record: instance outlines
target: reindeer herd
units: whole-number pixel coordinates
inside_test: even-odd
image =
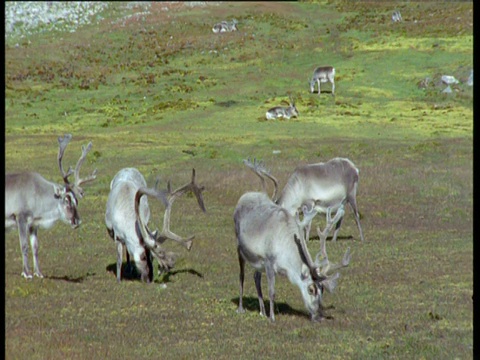
[[[315,85],[317,85],[319,96],[321,93],[321,83],[331,83],[331,94],[335,95],[335,68],[331,66],[320,66],[314,69],[313,74],[309,83],[311,93],[315,93]],[[276,106],[269,109],[265,114],[266,120],[283,119],[297,118],[299,115],[298,109],[296,108],[294,100],[289,96],[289,107],[281,106]],[[238,30],[238,21],[234,18],[231,22],[225,20],[215,24],[212,28],[212,31],[217,34],[236,31]]]
[[[274,322],[275,274],[284,275],[299,288],[306,307],[313,321],[319,321],[325,318],[322,296],[325,289],[332,292],[336,286],[339,275],[335,270],[349,265],[350,259],[350,248],[348,248],[341,263],[331,264],[326,253],[326,238],[335,225],[335,230],[332,242],[336,241],[339,229],[345,213],[344,207],[348,203],[353,211],[362,242],[364,241],[356,200],[359,171],[348,158],[335,158],[325,163],[311,164],[297,167],[288,180],[281,193],[278,192],[278,181],[265,167],[263,163],[255,160],[246,159],[243,163],[261,179],[262,191],[245,193],[240,197],[233,214],[240,272],[240,291],[238,313],[243,313],[243,288],[246,262],[255,269],[254,276],[261,315],[266,316],[261,287],[261,273],[266,273],[270,303],[270,319]],[[194,237],[183,238],[170,230],[170,216],[174,201],[187,192],[193,193],[201,210],[206,212],[203,196],[204,187],[197,185],[195,168],[192,172],[191,181],[173,191],[169,181],[166,189],[148,187],[144,176],[135,168],[123,168],[112,178],[106,206],[105,221],[107,232],[114,242],[117,251],[116,274],[117,281],[121,283],[122,275],[123,253],[126,247],[126,272],[134,270],[130,260],[131,256],[142,281],[152,283],[154,275],[153,259],[157,260],[159,273],[170,271],[175,266],[176,255],[162,247],[166,240],[174,240],[190,251]],[[64,170],[62,160],[66,148],[73,136],[68,134],[58,138],[59,147],[57,160],[63,184],[52,183],[36,172],[10,173],[5,174],[5,229],[18,229],[23,262],[22,276],[30,280],[34,276],[44,278],[38,263],[38,228],[50,228],[59,219],[77,229],[81,222],[78,210],[78,200],[84,196],[82,185],[96,179],[96,171],[84,178],[80,177],[80,169],[92,147],[92,143],[82,147],[82,153],[74,169]],[[320,241],[320,250],[313,261],[307,246],[311,223],[317,213],[326,213],[326,227],[322,232],[318,226],[317,231]],[[158,200],[165,205],[162,230],[151,230],[148,197]],[[29,240],[33,256],[34,273],[30,271],[28,263]],[[274,188],[272,197],[267,196],[267,179],[272,181]],[[73,173],[75,179],[73,183],[68,180]]]

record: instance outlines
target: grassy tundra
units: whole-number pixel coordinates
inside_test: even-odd
[[[156,3],[145,9],[117,2],[104,10],[94,24],[82,26],[75,32],[43,32],[22,38],[6,37],[5,171],[35,170],[51,181],[61,181],[56,160],[58,135],[74,134],[64,159],[65,166],[76,164],[82,144],[92,141],[93,147],[82,168],[86,174],[97,168],[97,179],[85,187],[85,196],[78,206],[83,223],[76,231],[59,222],[50,230],[39,230],[40,260],[45,278],[28,281],[21,277],[21,254],[17,232],[5,233],[5,350],[7,359],[187,359],[275,358],[376,359],[467,359],[473,357],[473,214],[472,153],[473,103],[472,88],[464,84],[473,65],[473,2],[374,2],[324,1],[312,3]],[[347,209],[337,243],[327,242],[328,255],[339,260],[348,245],[352,251],[351,265],[343,270],[335,293],[324,297],[334,319],[312,325],[297,287],[281,276],[276,283],[276,324],[260,317],[252,269],[247,267],[243,304],[247,313],[237,314],[239,273],[233,221],[234,206],[244,192],[261,190],[258,179],[241,161],[250,156],[263,159],[282,187],[297,165],[328,160],[337,156],[349,158],[361,169],[357,200],[366,241],[361,243],[352,212]],[[116,283],[116,249],[105,228],[104,216],[111,178],[123,167],[138,167],[151,187],[159,176],[162,187],[171,179],[173,189],[186,182],[195,166],[197,183],[205,186],[206,215],[198,211],[193,195],[173,205],[171,228],[177,235],[196,234],[191,252],[167,241],[164,247],[178,254],[176,268],[147,285],[136,278]],[[309,93],[309,81],[315,67],[325,65],[335,66],[335,96],[331,96],[329,84],[322,84],[322,95]],[[274,106],[287,106],[289,95],[295,100],[300,116],[289,120],[265,120],[265,111]],[[452,75],[461,81],[451,94],[441,94],[440,75]],[[237,19],[238,31],[214,34],[211,29],[216,22]],[[159,201],[150,201],[153,224],[161,229],[163,208]],[[390,16],[398,8],[404,22],[393,23]],[[313,239],[307,244],[313,254],[319,250],[319,240]],[[424,90],[417,84],[428,76],[433,79]]]

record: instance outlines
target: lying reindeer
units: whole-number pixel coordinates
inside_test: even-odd
[[[21,275],[29,280],[33,277],[28,264],[28,237],[32,248],[34,269],[33,275],[42,278],[44,277],[40,269],[38,259],[38,251],[39,247],[37,235],[38,227],[51,228],[57,220],[61,220],[71,225],[75,229],[82,223],[77,209],[78,199],[84,197],[84,192],[80,185],[96,179],[96,170],[89,176],[82,179],[80,175],[80,169],[92,145],[91,141],[86,148],[82,145],[82,154],[77,163],[74,172],[70,167],[66,173],[62,165],[62,159],[66,148],[72,137],[71,133],[62,137],[58,137],[59,149],[57,160],[64,183],[61,185],[47,180],[37,172],[9,173],[5,174],[5,229],[18,227],[20,243],[23,259],[23,269]],[[71,184],[68,178],[74,173],[75,182]]]
[[[270,302],[270,321],[275,322],[274,308],[275,292],[275,274],[286,275],[291,282],[299,287],[305,305],[310,314],[312,321],[320,321],[325,318],[322,303],[322,296],[324,288],[332,292],[336,285],[339,274],[328,275],[329,271],[349,265],[350,258],[348,248],[341,265],[331,265],[326,256],[325,244],[313,263],[306,245],[303,229],[306,223],[309,223],[316,213],[314,209],[303,208],[304,217],[301,222],[298,215],[293,217],[283,208],[272,201],[265,192],[248,192],[240,197],[234,212],[234,218],[238,257],[240,268],[240,289],[238,313],[244,313],[243,302],[243,290],[245,266],[246,261],[255,269],[254,278],[259,300],[260,314],[266,316],[261,286],[261,272],[265,270],[267,277]],[[266,171],[247,161],[246,163],[261,178],[266,175]],[[328,223],[326,231],[322,233],[323,245],[329,229],[334,223],[335,219]],[[324,255],[322,261],[318,261],[320,254]]]
[[[278,106],[271,108],[267,111],[265,115],[267,120],[272,120],[282,118],[289,119],[293,117],[297,118],[299,115],[299,113],[295,105],[295,103],[290,97],[289,99],[289,106],[287,107]]]
[[[135,265],[141,274],[142,281],[150,283],[153,279],[153,271],[152,256],[157,260],[161,271],[169,271],[175,265],[175,255],[164,250],[161,245],[167,238],[178,242],[190,250],[194,236],[184,239],[170,231],[170,222],[171,210],[174,200],[186,192],[191,190],[195,195],[200,208],[205,212],[205,208],[202,195],[203,187],[198,187],[195,183],[195,170],[193,169],[191,182],[173,191],[170,188],[170,182],[166,192],[148,188],[142,174],[136,168],[124,168],[116,174],[110,185],[111,190],[108,198],[105,219],[107,229],[109,234],[115,242],[117,250],[117,282],[121,281],[121,272],[123,256],[123,247],[126,247],[127,267],[130,267],[130,255],[134,258]],[[162,201],[166,205],[163,228],[160,233],[156,230],[152,232],[148,227],[150,212],[147,199],[144,195],[152,196]]]
[[[238,30],[237,25],[238,24],[237,20],[233,19],[231,22],[226,21],[222,21],[218,23],[213,26],[212,31],[215,33],[220,33],[236,31]]]

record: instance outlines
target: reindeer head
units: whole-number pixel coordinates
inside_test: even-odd
[[[72,134],[66,134],[63,138],[59,136],[58,140],[59,144],[58,161],[59,168],[65,185],[65,189],[74,193],[78,198],[82,198],[84,195],[84,191],[79,185],[92,181],[96,179],[96,174],[97,170],[95,169],[91,175],[85,178],[80,178],[80,169],[88,153],[92,147],[91,141],[86,147],[82,144],[82,154],[77,162],[74,172],[70,166],[67,172],[64,171],[62,163],[64,152],[66,148],[72,137]],[[75,179],[73,184],[67,179],[73,172]]]
[[[309,308],[311,315],[313,321],[321,321],[324,317],[322,303],[323,294],[325,289],[329,292],[332,293],[337,285],[338,279],[341,275],[337,272],[332,274],[331,272],[340,268],[348,266],[350,261],[350,248],[347,248],[341,263],[337,264],[331,264],[328,259],[325,243],[326,237],[317,227],[321,243],[321,251],[316,255],[315,262],[313,262],[304,240],[294,235],[294,239],[299,249],[304,265],[302,271],[302,280],[308,282],[307,289],[310,299],[309,304],[305,300],[305,305]]]
[[[288,109],[289,115],[292,117],[298,117],[299,115],[298,109],[296,107],[294,101],[292,101]]]
[[[185,239],[170,231],[170,222],[172,203],[180,196],[188,191],[192,191],[196,198],[199,206],[203,212],[206,212],[202,194],[204,187],[199,187],[195,182],[195,169],[192,169],[192,181],[172,192],[169,181],[166,191],[148,188],[139,188],[135,197],[135,209],[137,230],[143,241],[146,248],[150,250],[152,255],[157,259],[160,268],[165,271],[169,271],[175,264],[175,254],[164,251],[161,245],[168,239],[176,241],[180,243],[190,251],[194,237],[193,235]],[[147,225],[145,224],[140,216],[139,209],[140,200],[143,195],[150,195],[162,201],[166,207],[164,216],[163,229],[160,231],[150,231]]]
[[[77,228],[81,224],[81,220],[78,211],[77,212],[78,201],[74,193],[71,191],[63,187],[55,187],[55,191],[54,196],[57,199],[61,199],[62,216],[62,220],[72,226],[72,228]]]
[[[96,168],[94,171],[88,178],[81,179],[79,174],[80,168],[92,146],[91,141],[86,148],[82,145],[82,154],[77,163],[74,172],[70,166],[67,172],[64,171],[62,163],[63,156],[66,148],[72,138],[72,134],[67,134],[63,137],[58,137],[59,146],[59,150],[57,159],[59,167],[64,183],[63,188],[56,188],[55,197],[62,200],[63,213],[65,217],[65,221],[69,222],[74,229],[79,226],[81,222],[77,209],[78,203],[78,198],[82,198],[84,196],[84,192],[80,185],[87,182],[92,181],[96,178]],[[73,184],[69,182],[68,177],[73,173],[75,177],[75,181]]]
[[[313,79],[309,79],[310,93],[314,93],[315,83],[316,81],[312,78]]]

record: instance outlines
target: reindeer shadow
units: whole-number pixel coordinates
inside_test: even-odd
[[[182,273],[186,273],[194,275],[198,277],[203,278],[204,275],[193,269],[181,269],[177,270],[173,270],[160,274],[158,278],[152,282],[159,283],[167,283],[171,282],[170,277]],[[122,280],[129,281],[141,281],[141,274],[136,269],[135,265],[129,264],[123,261],[122,266]],[[116,277],[116,263],[112,263],[106,267],[106,271],[113,273]],[[156,271],[156,269],[153,270]]]
[[[141,274],[137,271],[135,266],[129,265],[125,262],[122,262],[121,273],[122,281],[125,280],[125,281],[140,280],[141,278]],[[107,271],[112,273],[116,276],[117,271],[116,264],[117,263],[109,264],[106,268]]]
[[[292,307],[286,303],[281,303],[275,302],[275,307],[274,311],[276,315],[287,315],[304,317],[310,320],[310,316],[306,312],[297,310]],[[257,297],[247,297],[243,296],[243,306],[246,311],[254,311],[260,314],[260,309],[258,299]],[[265,310],[268,317],[270,313],[270,303],[268,299],[264,298]],[[232,303],[234,303],[238,308],[239,300],[239,296],[231,299]]]
[[[69,282],[74,283],[81,283],[87,278],[91,276],[95,276],[96,274],[97,273],[93,273],[87,272],[88,273],[84,276],[76,277],[71,277],[67,275],[61,277],[57,276],[45,276],[44,278],[52,280],[57,280]]]
[[[347,235],[345,236],[337,236],[337,241],[340,240],[350,240],[354,238],[352,235]],[[313,240],[318,241],[320,240],[318,235],[313,235],[308,239],[311,241]],[[333,237],[334,236],[328,236],[326,240],[328,241],[332,241]]]
[[[183,273],[187,273],[193,275],[194,275],[200,278],[203,278],[203,274],[202,274],[197,271],[193,269],[183,269],[179,270],[176,270],[167,272],[160,275],[161,277],[161,281],[157,280],[154,282],[165,283],[171,282],[170,277],[179,274]]]
[[[324,94],[328,94],[332,96],[336,96],[334,95],[336,94],[332,93],[332,89],[323,89],[322,87],[320,95],[318,89],[314,89],[316,90],[312,93],[308,92],[311,94],[313,94],[321,96]]]

